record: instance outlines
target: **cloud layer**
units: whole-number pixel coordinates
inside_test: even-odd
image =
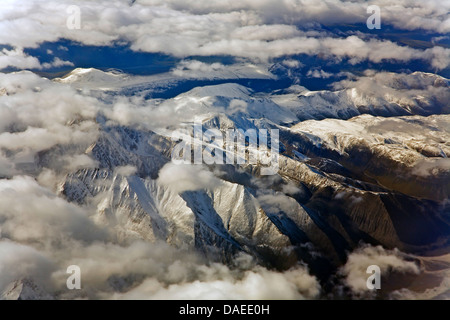
[[[354,63],[365,60],[377,63],[388,60],[403,62],[413,59],[425,59],[437,70],[446,68],[449,64],[450,49],[437,46],[424,50],[415,49],[386,40],[349,34],[333,35],[326,31],[320,31],[320,24],[324,25],[364,23],[368,17],[366,9],[371,3],[381,7],[383,23],[393,25],[397,28],[409,30],[423,29],[444,34],[450,32],[450,1],[432,1],[406,0],[393,2],[388,0],[378,1],[351,1],[330,0],[318,2],[309,0],[259,1],[248,0],[237,3],[218,1],[136,1],[131,6],[129,1],[116,1],[101,2],[86,0],[76,2],[81,11],[81,29],[71,30],[65,25],[70,15],[66,10],[74,2],[66,0],[57,2],[33,0],[18,4],[16,0],[7,0],[0,14],[0,44],[10,45],[14,50],[3,50],[0,56],[0,67],[11,66],[19,68],[46,68],[52,66],[70,65],[69,61],[55,60],[51,63],[41,64],[34,58],[23,53],[22,48],[35,47],[45,41],[56,41],[62,37],[88,45],[109,45],[118,41],[127,41],[135,51],[160,52],[180,57],[193,56],[229,55],[262,61],[278,57],[297,54],[322,55],[338,59],[348,59]]]

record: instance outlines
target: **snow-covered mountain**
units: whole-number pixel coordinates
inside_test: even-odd
[[[318,299],[448,299],[450,290],[450,1],[301,0],[227,1],[137,0],[94,1],[53,0],[1,1],[0,26],[0,300],[193,299],[253,300]]]
[[[347,258],[348,254],[362,242],[394,248],[413,254],[425,254],[442,251],[450,242],[450,164],[449,87],[448,80],[434,75],[419,73],[400,75],[389,74],[381,79],[375,78],[373,86],[366,86],[366,77],[353,82],[356,87],[326,91],[312,92],[303,87],[295,86],[283,91],[262,92],[235,82],[199,86],[166,99],[153,99],[148,94],[151,89],[149,77],[136,77],[116,72],[105,72],[94,69],[76,69],[64,77],[53,80],[97,97],[99,107],[94,119],[97,131],[88,148],[82,150],[82,154],[90,159],[89,166],[57,171],[59,196],[79,206],[94,208],[91,218],[96,224],[113,230],[121,242],[138,239],[152,243],[161,241],[178,248],[199,252],[210,260],[230,264],[238,253],[246,253],[265,267],[285,270],[304,262],[312,273],[325,285]],[[225,134],[227,129],[278,129],[280,133],[279,172],[272,176],[261,176],[261,166],[256,164],[191,165],[196,168],[170,172],[171,155],[176,143],[170,138],[173,130],[190,128],[194,120],[202,122],[203,129],[217,129]],[[69,151],[77,150],[77,146],[57,146],[38,152],[36,159],[36,168],[46,167],[56,155],[61,158]],[[12,284],[5,297],[31,297],[35,286],[23,282]],[[134,103],[126,92],[143,93],[133,108],[124,107],[123,101]],[[79,119],[65,124],[69,127],[80,126]],[[155,82],[174,79],[170,76],[154,78]],[[385,88],[387,93],[381,95],[379,87]],[[161,119],[160,114],[170,115]]]
[[[447,124],[450,120],[447,115],[384,118],[367,115],[347,120],[300,121],[295,115],[309,107],[301,102],[296,106],[280,103],[280,95],[263,95],[241,85],[230,83],[196,88],[164,102],[173,104],[183,112],[189,106],[198,117],[205,110],[204,128],[218,128],[224,132],[229,128],[280,128],[282,148],[279,175],[271,182],[259,182],[258,168],[253,166],[233,167],[225,166],[219,177],[223,184],[211,191],[198,191],[173,192],[158,180],[158,171],[169,162],[173,144],[169,135],[123,127],[103,125],[98,140],[86,152],[99,163],[98,168],[79,170],[67,176],[61,190],[69,200],[82,203],[101,194],[102,200],[98,208],[99,219],[123,231],[151,241],[161,239],[177,246],[191,246],[204,251],[208,248],[220,249],[225,260],[229,254],[242,250],[260,258],[262,263],[271,262],[271,256],[286,255],[285,248],[312,244],[318,252],[337,263],[345,258],[345,253],[361,240],[412,251],[419,251],[441,245],[449,231],[448,208],[440,203],[449,197],[450,191],[447,156],[450,152],[447,142],[449,133]],[[361,95],[353,94],[356,88],[335,92],[307,92],[299,96],[300,101],[306,101],[318,118],[340,117],[338,111],[358,104],[374,102],[375,96],[362,101]],[[412,74],[413,81],[418,77],[426,79],[428,85],[436,85],[448,89],[447,83],[429,75]],[[136,174],[127,177],[114,172],[116,167],[134,165],[137,169]],[[428,226],[422,237],[416,228],[413,236],[403,225],[404,219],[410,219],[410,225]],[[288,261],[312,259],[300,249],[289,253],[295,256]],[[334,102],[327,110],[334,110],[332,114],[322,110],[319,101]],[[408,106],[397,105],[389,115],[393,116]],[[291,194],[283,192],[287,185],[293,185],[296,191]],[[406,86],[395,82],[396,89]],[[377,103],[386,113],[390,111]],[[217,117],[210,118],[211,113],[217,113]],[[276,261],[287,261],[278,257]]]
[[[0,300],[53,300],[54,298],[53,296],[44,291],[37,285],[31,280],[26,278],[12,282],[0,296]]]
[[[271,96],[274,102],[292,111],[300,120],[334,118],[347,119],[362,114],[369,114],[377,116],[430,115],[450,112],[448,101],[450,100],[449,85],[449,80],[437,75],[420,72],[410,74],[382,73],[373,77],[369,76],[362,77],[355,81],[344,81],[339,85],[339,89],[335,91],[310,91],[300,86],[294,86],[285,91]]]

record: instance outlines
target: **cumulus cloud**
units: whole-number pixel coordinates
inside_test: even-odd
[[[224,70],[226,68],[223,64],[219,63],[215,63],[209,64],[199,61],[195,60],[182,60],[177,66],[174,70],[172,70],[173,74],[177,76],[182,76],[191,75],[192,71],[196,73],[198,72],[207,74],[216,71]]]
[[[296,212],[299,207],[298,203],[292,198],[285,195],[281,193],[274,194],[261,194],[257,198],[264,210],[270,213],[277,213],[281,211],[287,213]]]
[[[283,185],[282,186],[282,192],[286,194],[291,195],[301,194],[303,191],[295,185],[292,181],[287,181],[289,182]]]
[[[229,104],[227,111],[231,114],[237,113],[240,112],[246,112],[248,107],[248,103],[243,100],[236,99],[232,99]]]
[[[415,262],[406,260],[407,255],[399,251],[398,249],[390,250],[385,249],[380,246],[373,247],[369,245],[365,245],[355,250],[349,256],[346,263],[339,271],[345,278],[344,283],[357,295],[363,295],[370,294],[371,291],[368,290],[366,285],[367,279],[370,275],[366,273],[368,267],[372,265],[379,266],[383,277],[393,272],[403,273],[418,274],[420,273],[420,268]]]
[[[120,96],[115,101],[111,109],[106,108],[101,112],[106,115],[108,121],[127,126],[134,126],[138,128],[153,129],[161,127],[166,127],[179,124],[183,118],[187,122],[194,117],[194,115],[207,110],[204,106],[198,103],[198,100],[184,101],[179,103],[173,99],[167,100],[158,105],[146,100],[141,97],[126,97]]]
[[[229,83],[221,85],[194,88],[173,98],[160,101],[156,100],[148,100],[141,96],[120,96],[113,98],[112,108],[102,108],[101,113],[104,114],[111,123],[117,123],[126,126],[133,126],[141,129],[154,130],[158,131],[161,128],[171,128],[178,126],[183,123],[206,120],[220,113],[226,113],[231,114],[248,110],[248,103],[243,99],[247,98],[250,100],[248,89],[233,83]],[[228,106],[224,106],[221,102],[215,103],[215,96],[223,96],[231,99]],[[184,76],[191,76],[186,70]]]
[[[297,60],[289,59],[287,59],[282,61],[283,62],[281,63],[289,68],[298,68],[304,65],[302,64]]]
[[[415,163],[413,168],[412,173],[416,175],[426,177],[434,175],[437,175],[442,172],[450,172],[450,158],[425,158],[420,160]]]
[[[19,48],[11,49],[13,50],[4,49],[0,51],[0,70],[8,67],[12,67],[22,69],[38,69],[42,68],[42,67],[38,59],[34,57],[28,55],[23,52],[23,49]]]
[[[296,299],[294,300],[316,298],[320,292],[320,288],[316,279],[308,274],[307,270],[303,268],[297,268],[283,273],[273,272],[261,268],[254,270],[245,272],[241,279],[232,279],[201,281],[196,281],[188,283],[175,284],[164,287],[154,279],[148,279],[136,288],[125,294],[117,294],[114,298],[121,299],[140,299],[143,297],[154,299],[195,299],[228,300],[232,299],[245,300],[265,300],[274,299],[281,300]]]
[[[10,177],[16,173],[15,167],[14,163],[10,161],[10,159],[2,153],[0,155],[0,175],[2,178],[5,177]]]
[[[204,189],[213,189],[220,185],[220,180],[214,176],[214,174],[201,166],[203,165],[180,164],[168,163],[159,171],[159,180],[161,184],[168,187],[176,192],[180,193],[186,191],[190,191]]]
[[[42,68],[47,69],[53,67],[70,66],[74,66],[73,62],[61,60],[60,58],[56,57],[55,57],[52,62],[48,63],[44,63],[42,64]]]
[[[382,9],[382,19],[396,27],[407,30],[414,30],[419,29],[432,30],[444,34],[449,32],[450,28],[450,18],[448,14],[450,7],[450,2],[446,1],[432,0],[425,3],[419,1],[409,0],[405,0],[393,2],[388,0],[384,0],[380,1],[373,1],[372,4],[378,4]],[[433,12],[430,14],[430,9]]]
[[[441,70],[447,68],[450,64],[450,49],[437,46],[436,47],[430,48],[425,50],[422,56],[430,61],[435,70]]]
[[[329,78],[333,75],[332,74],[324,71],[320,69],[315,69],[313,70],[309,70],[307,74],[305,74],[309,77],[316,78]]]
[[[55,241],[61,242],[67,237],[82,240],[90,240],[100,238],[104,235],[101,229],[95,227],[86,214],[84,210],[58,197],[49,190],[39,185],[35,180],[30,177],[22,176],[17,176],[12,179],[4,179],[0,180],[0,207],[3,208],[0,217],[2,222],[1,227],[2,237],[23,243],[31,243],[43,249]]]
[[[69,66],[73,66],[73,63],[69,61],[64,61],[57,57],[54,58],[52,62],[46,63],[41,64],[39,60],[35,57],[29,55],[24,52],[22,48],[16,48],[11,50],[6,49],[0,50],[0,70],[10,67],[18,69],[46,69],[54,67]]]
[[[425,50],[417,50],[388,41],[372,39],[364,40],[355,35],[338,38],[301,30],[297,26],[312,26],[313,22],[328,25],[340,23],[364,23],[367,18],[366,7],[371,4],[382,6],[383,22],[407,29],[424,29],[445,33],[449,31],[448,2],[408,0],[393,5],[391,1],[350,1],[331,0],[319,3],[309,0],[289,1],[247,1],[237,4],[219,1],[137,1],[131,6],[125,1],[116,1],[105,3],[86,0],[78,2],[81,12],[81,30],[70,30],[65,26],[68,16],[66,9],[72,2],[60,2],[33,0],[22,6],[18,15],[16,0],[10,0],[2,8],[0,19],[1,43],[11,45],[15,50],[4,52],[5,61],[10,59],[6,55],[18,55],[17,62],[2,62],[38,68],[39,63],[35,58],[23,56],[19,48],[34,47],[45,41],[55,41],[61,38],[69,39],[88,45],[109,45],[118,40],[129,42],[134,51],[163,52],[177,57],[219,55],[228,55],[266,61],[273,58],[302,53],[313,55],[322,54],[333,56],[339,59],[348,58],[355,63],[362,60],[377,62],[385,60],[408,61],[412,59],[426,59],[437,69],[444,69],[448,64],[448,49],[436,47]],[[52,65],[69,65],[70,62],[54,60]]]
[[[417,0],[405,0],[393,2],[389,0],[365,1],[353,1],[331,0],[319,2],[311,0],[281,1],[283,2],[267,0],[260,1],[248,0],[236,2],[230,1],[194,1],[172,0],[168,1],[158,0],[142,0],[138,3],[154,5],[166,4],[176,10],[185,10],[196,14],[221,13],[232,11],[257,11],[261,20],[266,23],[278,21],[297,23],[302,22],[317,22],[327,25],[350,22],[357,23],[365,22],[368,16],[365,11],[369,5],[379,5],[382,9],[383,23],[395,25],[395,27],[409,30],[420,29],[432,30],[443,33],[448,32],[448,15],[450,2],[435,0],[424,2]]]
[[[0,74],[0,87],[6,93],[0,96],[0,148],[3,153],[7,152],[10,163],[9,168],[16,164],[26,163],[37,164],[38,156],[52,148],[66,146],[64,157],[52,157],[52,163],[45,164],[53,169],[67,169],[71,170],[77,167],[90,167],[95,166],[84,153],[85,149],[94,142],[98,134],[98,125],[95,120],[100,102],[93,98],[82,95],[69,86],[55,83],[28,72],[20,72],[8,74]],[[75,146],[74,150],[70,151],[70,146]]]
[[[7,288],[10,283],[27,277],[30,278],[36,279],[37,283],[44,286],[49,281],[49,277],[54,268],[52,261],[44,254],[29,246],[6,240],[0,240],[0,296]]]
[[[310,275],[305,267],[299,266],[284,272],[271,271],[255,265],[250,257],[245,255],[237,256],[233,262],[234,266],[230,267],[217,263],[208,263],[198,255],[177,249],[164,243],[148,243],[138,240],[126,246],[122,246],[112,243],[103,244],[97,243],[84,247],[77,247],[69,251],[70,255],[63,256],[65,263],[76,263],[82,269],[84,285],[82,293],[90,298],[111,299],[231,299],[309,299],[317,297],[320,293],[320,287],[316,278]],[[55,283],[64,283],[67,276],[61,269],[52,273],[52,278]],[[61,297],[69,298],[73,293],[65,291]],[[127,260],[119,258],[126,256]]]

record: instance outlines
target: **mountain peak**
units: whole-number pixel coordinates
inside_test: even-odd
[[[126,76],[122,73],[116,70],[104,71],[94,68],[76,68],[64,76],[60,78],[56,78],[55,81],[65,83],[83,83],[90,82],[88,83],[103,82],[101,83],[108,82],[115,82],[123,80]]]

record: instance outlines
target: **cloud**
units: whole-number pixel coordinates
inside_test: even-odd
[[[320,69],[315,69],[313,70],[309,70],[307,74],[305,74],[309,77],[316,78],[329,78],[333,75],[332,74],[324,71]]]
[[[449,31],[448,15],[450,3],[446,1],[432,0],[425,3],[419,0],[405,0],[393,2],[389,0],[363,1],[349,1],[331,0],[319,2],[312,0],[297,0],[277,1],[265,0],[261,1],[247,0],[237,2],[229,1],[209,1],[205,0],[197,1],[172,0],[168,1],[158,0],[142,0],[137,3],[151,5],[159,5],[163,3],[176,10],[184,10],[194,14],[223,13],[233,11],[256,11],[263,24],[278,21],[294,23],[316,22],[326,25],[330,25],[342,23],[365,23],[368,16],[366,10],[369,5],[378,5],[381,9],[383,23],[391,24],[398,28],[409,30],[420,29],[433,30],[438,32],[445,33]]]
[[[435,175],[439,175],[439,173],[446,172],[450,172],[450,158],[424,158],[424,159],[417,161],[414,165],[412,172],[415,175],[426,177]]]
[[[93,98],[82,95],[68,85],[60,84],[47,80],[29,72],[19,72],[7,74],[0,74],[0,86],[5,92],[0,98],[0,149],[8,153],[8,157],[12,164],[28,163],[38,165],[39,158],[43,156],[42,152],[48,152],[51,148],[65,146],[66,165],[63,157],[52,157],[52,162],[45,164],[55,170],[69,170],[81,165],[92,166],[92,163],[88,164],[87,156],[83,154],[87,147],[94,142],[98,135],[98,125],[95,120],[100,102]],[[83,165],[82,160],[86,160]]]
[[[424,50],[423,57],[431,62],[431,64],[435,69],[436,70],[441,70],[447,68],[450,64],[450,49],[441,47],[438,46]]]
[[[379,266],[383,277],[393,272],[403,273],[418,274],[420,273],[420,268],[415,262],[406,260],[407,255],[399,251],[398,249],[390,250],[385,249],[380,246],[375,247],[368,245],[363,245],[363,246],[353,251],[348,257],[348,259],[345,265],[341,267],[339,272],[345,277],[344,282],[355,294],[359,295],[370,294],[366,284],[367,280],[370,275],[366,273],[368,266],[375,265]]]
[[[115,170],[115,174],[125,176],[130,176],[136,174],[137,170],[138,169],[134,166],[128,165],[124,166],[116,167]]]
[[[371,39],[366,41],[356,35],[331,37],[319,31],[301,31],[302,27],[308,29],[318,24],[330,25],[342,23],[365,23],[367,16],[366,8],[370,4],[379,5],[382,9],[383,23],[392,24],[399,28],[432,30],[446,34],[450,29],[448,13],[450,7],[449,2],[429,1],[425,4],[418,0],[405,0],[394,5],[389,1],[347,1],[331,0],[319,3],[310,0],[262,1],[246,1],[235,4],[228,1],[137,1],[131,6],[125,1],[110,1],[107,6],[102,2],[84,0],[79,2],[81,13],[81,30],[70,30],[66,27],[67,7],[74,4],[69,1],[48,1],[32,0],[21,6],[19,14],[16,1],[10,0],[2,8],[0,19],[1,43],[13,46],[13,51],[4,51],[1,65],[12,64],[27,67],[39,67],[39,63],[34,57],[27,57],[17,48],[34,47],[45,41],[54,41],[63,38],[89,45],[110,45],[119,40],[129,42],[134,51],[161,52],[179,57],[221,55],[227,55],[265,61],[278,57],[297,54],[317,55],[322,54],[340,59],[347,58],[354,63],[365,60],[378,63],[384,60],[408,61],[412,59],[426,59],[439,71],[449,65],[448,49],[439,47],[421,50],[399,45],[391,41]],[[70,65],[67,61],[54,60],[50,65]]]
[[[152,129],[176,125],[183,121],[188,121],[193,118],[197,114],[201,114],[206,112],[207,107],[198,103],[199,101],[194,98],[190,99],[185,99],[181,101],[174,99],[165,100],[159,104],[155,104],[154,101],[149,101],[137,96],[129,97],[120,96],[114,100],[112,108],[106,108],[102,109],[102,113],[111,121],[126,126],[134,126],[138,128]]]
[[[90,241],[94,239],[100,239],[105,236],[104,232],[99,228],[95,227],[86,214],[84,210],[70,203],[55,195],[49,190],[37,184],[35,180],[30,177],[22,176],[17,176],[9,180],[4,179],[0,180],[0,207],[3,208],[0,214],[2,237],[22,243],[33,244],[40,248],[46,248],[54,242],[63,243],[67,237],[83,241]]]
[[[46,69],[54,67],[69,66],[75,65],[69,61],[64,61],[57,57],[54,58],[52,62],[48,63],[41,63],[37,58],[24,53],[23,49],[17,47],[11,50],[6,49],[0,50],[0,70],[10,67],[19,69],[23,70],[24,69]]]
[[[244,99],[255,101],[249,95],[249,89],[234,83],[226,83],[224,84],[201,87],[197,87],[189,91],[183,93],[173,98],[160,101],[156,100],[147,100],[141,96],[134,96],[128,97],[119,95],[113,98],[112,108],[102,108],[101,113],[106,116],[111,123],[117,123],[126,126],[133,126],[140,129],[153,130],[157,131],[161,128],[171,128],[176,127],[183,123],[206,120],[221,113],[233,114],[240,111],[244,111],[248,110],[248,104]],[[224,105],[224,101],[217,101],[216,96],[230,98],[228,106]],[[193,74],[183,69],[183,76],[191,77]],[[255,103],[255,109],[260,106]]]
[[[213,173],[204,169],[201,165],[179,164],[167,163],[160,171],[158,180],[160,184],[168,187],[176,192],[180,193],[186,191],[190,191],[204,189],[213,189],[220,185],[220,180],[215,177]]]
[[[232,263],[233,267],[229,267],[219,263],[208,263],[198,255],[178,249],[161,242],[151,243],[138,240],[124,246],[112,243],[96,243],[83,247],[77,246],[70,250],[70,255],[61,253],[60,258],[67,264],[76,264],[81,268],[83,277],[83,294],[90,298],[103,299],[231,299],[309,299],[317,297],[320,293],[320,287],[316,278],[310,275],[305,267],[299,266],[284,272],[270,271],[264,268],[256,266],[250,257],[246,255],[237,256]],[[52,273],[52,279],[55,284],[65,283],[67,276],[62,268]],[[62,290],[61,298],[72,298],[74,293]]]
[[[9,158],[2,153],[0,153],[0,175],[2,178],[5,177],[9,177],[13,176],[16,172],[14,163],[11,162]]]
[[[300,188],[296,186],[294,182],[290,181],[289,180],[286,184],[282,185],[282,192],[288,195],[295,195],[302,194],[303,192]]]
[[[243,100],[236,99],[232,99],[230,102],[227,110],[229,114],[233,114],[239,112],[246,112],[248,107],[248,103]]]
[[[44,63],[42,64],[42,68],[46,69],[54,67],[69,66],[74,66],[74,64],[72,62],[68,61],[64,61],[57,57],[55,57],[53,61],[50,63]]]
[[[216,71],[224,70],[226,68],[223,64],[219,63],[215,63],[209,64],[199,61],[195,60],[182,60],[172,72],[174,75],[182,77],[183,76],[189,76],[193,72],[205,73],[206,74]]]
[[[428,1],[425,3],[420,1],[408,0],[397,1],[394,3],[388,0],[384,0],[380,1],[373,1],[372,4],[376,4],[380,6],[383,20],[397,28],[400,28],[406,30],[415,30],[419,29],[432,30],[444,34],[450,31],[449,15],[448,14],[450,7],[450,2],[446,0],[444,1],[434,0]]]
[[[228,300],[232,299],[243,300],[288,300],[309,299],[316,298],[320,292],[320,288],[316,279],[310,275],[304,268],[298,268],[282,273],[270,271],[261,268],[253,271],[246,271],[241,279],[235,279],[200,281],[170,285],[166,288],[154,279],[148,279],[139,286],[123,295],[119,294],[115,295],[114,298],[121,299],[195,299]]]
[[[292,198],[285,195],[281,193],[277,193],[275,194],[263,194],[259,195],[257,199],[261,204],[265,211],[269,213],[277,213],[281,211],[287,213],[298,212],[299,204]]]
[[[448,36],[436,36],[438,37],[433,37],[431,40],[433,44],[435,44],[444,40],[450,39],[450,37]]]
[[[289,68],[298,68],[304,65],[297,60],[287,59],[282,61],[282,64]]]
[[[295,26],[285,25],[252,25],[248,26],[240,27],[236,29],[231,33],[231,37],[235,39],[250,41],[254,40],[269,41],[291,38],[302,34]]]
[[[78,154],[76,155],[68,156],[64,156],[63,161],[67,163],[65,167],[69,172],[72,172],[80,169],[87,168],[93,168],[98,167],[98,161],[93,159],[87,155],[85,154]]]
[[[50,259],[44,254],[29,246],[2,239],[0,242],[0,296],[7,288],[10,283],[27,277],[35,279],[39,285],[44,286],[48,284],[51,273],[54,268],[54,266]]]
[[[28,55],[23,52],[23,49],[17,48],[10,50],[4,49],[0,51],[0,70],[8,67],[12,67],[20,69],[41,69],[42,67],[38,59],[34,57]]]

